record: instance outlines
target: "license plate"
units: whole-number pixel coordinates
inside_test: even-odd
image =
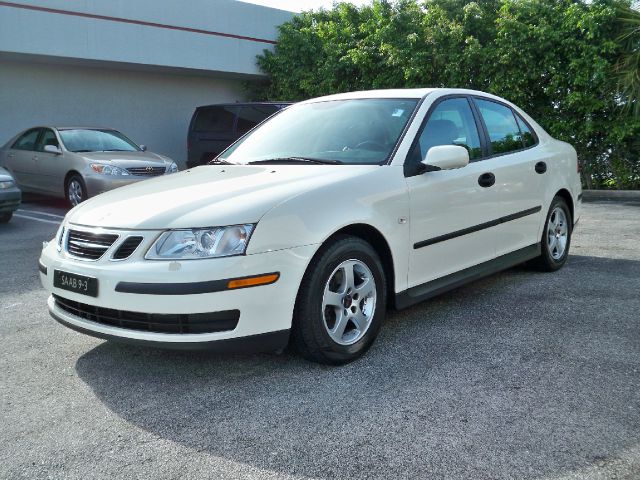
[[[98,280],[95,278],[57,270],[54,270],[54,287],[93,297],[97,297],[98,291]]]

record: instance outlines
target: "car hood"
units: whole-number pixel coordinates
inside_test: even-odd
[[[109,163],[122,168],[127,168],[149,166],[164,166],[169,159],[160,155],[150,152],[123,152],[113,151],[111,152],[88,152],[76,153],[88,161],[96,161],[102,163]]]
[[[158,177],[107,192],[84,202],[68,213],[67,220],[73,224],[110,228],[135,229],[159,229],[219,226],[257,222],[267,211],[285,200],[304,192],[367,173],[381,166],[313,165],[223,165],[199,167],[179,173]]]

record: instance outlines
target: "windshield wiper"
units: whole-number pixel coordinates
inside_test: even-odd
[[[231,162],[228,161],[223,159],[216,158],[207,162],[207,165],[221,165],[219,164],[226,165],[235,165],[235,163]]]
[[[292,157],[284,157],[252,161],[248,164],[258,164],[267,163],[271,164],[280,163],[302,163],[323,164],[327,164],[336,165],[344,163],[338,160],[319,159],[303,157],[298,157],[294,156]]]

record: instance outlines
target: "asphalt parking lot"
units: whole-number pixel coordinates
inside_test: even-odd
[[[37,274],[37,261],[42,241],[52,237],[64,211],[62,204],[31,198],[9,225],[0,225],[0,263],[3,273],[0,285],[0,478],[435,478],[639,479],[640,471],[640,202],[600,202],[586,204],[573,240],[572,255],[564,269],[554,274],[536,273],[520,267],[474,283],[407,310],[391,314],[371,352],[357,362],[339,368],[316,365],[291,355],[223,356],[142,349],[105,342],[69,331],[49,317]]]

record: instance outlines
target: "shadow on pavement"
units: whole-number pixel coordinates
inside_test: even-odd
[[[345,367],[333,368],[311,364],[293,355],[221,356],[133,348],[112,343],[103,343],[77,359],[76,372],[110,410],[143,430],[191,448],[278,473],[323,478],[395,478],[456,477],[527,478],[564,474],[614,461],[621,452],[640,443],[640,325],[638,321],[640,262],[581,256],[572,256],[565,269],[553,274],[534,273],[520,267],[474,283],[410,309],[390,314],[380,337],[367,356]]]

